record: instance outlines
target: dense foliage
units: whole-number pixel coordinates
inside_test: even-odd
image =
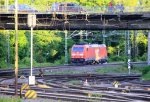
[[[63,31],[34,31],[34,42],[33,40],[34,45],[33,46],[34,50],[33,55],[34,53],[34,66],[38,63],[52,63],[63,64],[64,62],[65,48],[65,42],[64,35],[65,35]],[[126,46],[127,46],[126,35],[125,31],[115,31],[105,31],[105,37],[102,36],[104,35],[102,31],[94,31],[92,35],[86,37],[82,35],[83,36],[81,39],[81,35],[76,36],[72,38],[69,38],[69,37],[72,33],[72,31],[69,31],[68,34],[68,51],[70,56],[70,50],[72,45],[76,43],[86,42],[87,43],[100,43],[98,44],[105,43],[107,46],[109,58],[109,61],[125,61],[127,57],[127,53]],[[14,64],[15,46],[15,32],[13,31],[1,31],[0,34],[0,52],[1,50],[0,56],[1,62],[0,66],[1,68],[5,68],[9,66],[8,64]],[[147,35],[148,31],[136,31],[136,39],[134,39],[134,35],[135,33],[134,31],[130,31],[130,43],[132,51],[131,55],[132,59],[136,60],[136,61],[140,60],[145,61],[147,60]],[[30,31],[19,31],[19,64],[29,66],[30,64]],[[135,51],[134,47],[135,48],[137,49]],[[136,44],[134,44],[135,42],[136,40]]]

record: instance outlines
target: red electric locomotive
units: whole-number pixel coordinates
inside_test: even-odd
[[[80,63],[85,64],[89,64],[102,63],[100,64],[107,62],[107,54],[106,45],[104,44],[99,44],[101,45],[97,44],[85,44],[83,45],[74,45],[72,46],[71,55],[71,63],[74,64],[78,64]]]

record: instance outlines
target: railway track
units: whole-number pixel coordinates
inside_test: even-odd
[[[148,102],[150,99],[150,91],[146,89],[150,87],[150,84],[148,83],[138,83],[140,79],[140,76],[138,75],[109,75],[103,74],[105,75],[93,74],[77,74],[75,75],[49,75],[45,76],[42,78],[38,78],[37,81],[38,84],[45,85],[49,87],[50,88],[42,88],[37,86],[39,85],[31,86],[31,89],[36,91],[38,93],[38,97],[45,98],[60,100],[86,102],[88,101],[91,102],[105,101],[110,102],[110,101],[115,102],[124,102],[133,101]],[[14,87],[16,87],[12,84],[13,85],[8,85],[6,88],[6,85],[0,85],[0,91],[1,93],[10,94],[14,94]],[[119,87],[117,88],[112,85],[113,80],[118,81],[122,84]],[[87,78],[88,80],[89,85],[87,86],[83,85],[83,83]],[[73,80],[78,80],[79,83],[73,84],[69,82],[71,81],[75,81]],[[21,86],[21,84],[19,84],[18,87],[18,95],[19,93],[19,89]],[[7,79],[5,78],[4,80],[4,78],[0,80],[3,81]],[[96,81],[95,85],[94,82],[94,81]]]
[[[83,73],[85,74],[69,74],[49,75],[43,75],[43,77],[38,77],[38,74],[33,74],[36,76],[37,84],[44,85],[48,86],[48,88],[42,88],[37,85],[33,86],[31,86],[31,89],[36,91],[38,93],[38,97],[59,100],[71,101],[86,102],[95,102],[104,101],[111,102],[109,101],[116,102],[125,102],[132,101],[149,102],[150,100],[150,92],[149,90],[150,86],[150,82],[146,83],[141,81],[140,79],[140,75],[129,75],[123,74],[125,75],[113,74],[101,74],[103,75],[97,74],[89,74]],[[15,87],[13,83],[14,79],[12,77],[10,73],[14,73],[14,71],[12,70],[1,70],[0,73],[0,92],[5,94],[14,95],[14,89]],[[58,70],[58,71],[67,69],[75,69],[79,70],[83,68],[88,69],[88,68],[93,69],[98,67],[109,66],[117,66],[122,64],[124,63],[113,63],[109,64],[97,65],[75,66],[69,66],[71,65],[65,66],[58,66],[39,68],[34,68],[35,73],[41,69],[47,71],[53,71]],[[25,68],[19,70],[20,74],[23,70],[23,72],[28,72],[31,70],[26,68]],[[117,88],[113,85],[113,81],[118,81],[120,84]],[[19,90],[22,84],[18,83],[18,93],[19,95]],[[133,64],[146,64],[146,62],[138,63],[137,62]],[[84,85],[85,80],[87,80],[88,84],[89,85]],[[10,84],[7,83],[11,80]],[[2,82],[6,83],[7,84],[2,84]],[[23,79],[18,78],[22,81]],[[27,78],[24,80],[28,80]]]
[[[89,69],[87,68],[91,69],[107,66],[113,66],[111,65],[115,66],[124,64],[124,62],[120,62],[118,63],[114,63],[100,64],[93,65],[75,66],[69,65],[57,66],[43,67],[35,67],[34,66],[33,71],[36,72],[40,70],[45,71],[49,71],[47,70],[52,71],[61,70],[76,69]],[[14,74],[14,70],[12,69],[8,69],[6,70],[0,70],[0,76],[11,76],[9,75],[13,76]],[[21,68],[20,70],[19,68],[19,73],[20,73],[24,74],[29,75],[30,69],[31,68]],[[132,65],[147,64],[147,62],[131,62]]]

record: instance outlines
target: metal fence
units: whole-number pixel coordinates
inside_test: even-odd
[[[74,7],[70,7],[66,6],[68,7],[57,8],[53,9],[52,7],[45,5],[47,6],[43,5],[34,5],[33,9],[34,8],[37,8],[35,9],[39,11],[37,12],[45,12],[49,13],[53,12],[60,13],[89,13],[87,14],[94,13],[121,13],[132,12],[130,13],[135,12],[150,12],[150,6],[146,6],[148,7],[144,6],[144,7],[142,6],[133,7],[125,6],[122,5],[122,6],[117,5],[115,6],[110,7],[106,6],[84,6]],[[8,12],[9,13],[11,11],[12,14],[12,10],[9,10],[9,7],[7,12],[7,10],[5,6],[0,6],[0,13],[4,13]],[[25,11],[18,11],[21,12],[27,12],[27,13],[31,11],[27,11],[23,10]]]

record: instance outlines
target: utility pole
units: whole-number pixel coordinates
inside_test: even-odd
[[[78,33],[80,33],[80,42],[84,41],[83,40],[83,31],[82,30]]]
[[[15,94],[17,97],[18,93],[18,0],[15,0],[15,34],[16,32],[15,37]]]
[[[86,41],[87,39],[88,33],[86,29]]]
[[[147,60],[149,66],[150,64],[150,30],[148,33],[148,62]]]
[[[131,56],[130,58],[131,54],[130,43],[130,31],[128,29],[127,41],[128,39],[127,45],[128,43],[128,68],[129,72],[128,72],[130,76],[131,71],[130,73],[131,67],[130,63],[131,59],[130,61]]]
[[[134,37],[133,50],[133,61],[136,61],[136,53],[137,55],[136,46],[136,41],[137,31],[135,29],[134,33]]]
[[[67,66],[68,62],[68,52],[67,49],[68,51],[67,46],[67,40],[68,32],[69,31],[65,30],[65,63]]]
[[[8,52],[7,59],[8,69],[10,66],[10,35],[8,30],[6,31],[7,33],[7,43],[8,41],[7,46],[8,47],[7,50],[8,48],[7,54]]]
[[[102,30],[103,40],[103,44],[105,44],[105,30],[106,29]]]
[[[125,53],[124,53],[126,57],[127,55],[127,35],[126,31],[124,31],[125,37]],[[127,60],[128,59],[124,60],[127,61]]]

